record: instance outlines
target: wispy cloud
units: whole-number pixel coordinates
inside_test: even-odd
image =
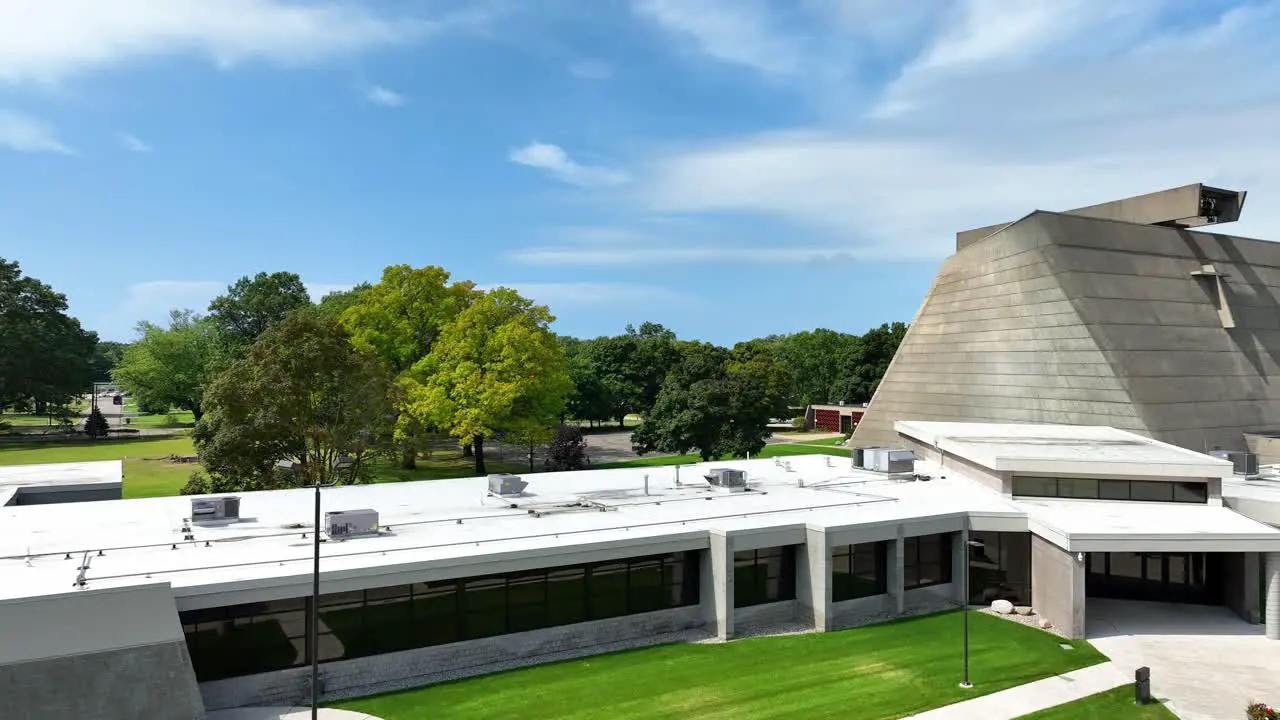
[[[120,133],[117,138],[121,147],[131,152],[143,154],[151,153],[153,149],[150,145],[131,133]]]
[[[622,171],[602,166],[585,165],[575,161],[559,146],[535,141],[521,148],[511,151],[509,158],[511,162],[543,170],[556,179],[569,184],[586,188],[603,188],[621,185],[630,181],[630,176]]]
[[[801,46],[773,29],[776,25],[768,3],[763,0],[633,0],[632,6],[636,13],[677,36],[691,42],[697,50],[721,62],[743,66],[768,74],[787,75],[796,72],[803,65]]]
[[[633,194],[641,210],[702,217],[747,216],[783,223],[820,248],[800,251],[782,247],[770,262],[792,257],[822,257],[827,245],[844,248],[850,257],[937,258],[952,251],[955,231],[1020,217],[1033,209],[1061,210],[1197,181],[1280,197],[1280,135],[1273,130],[1280,121],[1280,58],[1271,50],[1280,22],[1280,2],[1256,2],[1225,10],[1155,0],[1119,5],[1099,0],[1024,3],[1015,8],[993,0],[963,0],[952,4],[951,23],[939,23],[861,115],[784,131],[733,136],[663,154],[636,172]],[[556,247],[521,250],[522,261],[545,263],[637,263],[641,257],[771,257],[765,251],[678,246],[666,250],[649,245],[626,252],[611,248],[595,253]],[[1222,230],[1257,235],[1280,235],[1280,205],[1258,203],[1246,210],[1245,220]]]
[[[817,263],[849,262],[891,258],[903,259],[894,255],[858,247],[831,247],[811,246],[789,247],[736,247],[720,245],[679,246],[673,245],[645,245],[629,247],[591,247],[560,245],[523,248],[511,252],[506,256],[513,261],[533,265],[558,266],[656,266],[674,263],[723,263],[746,264],[797,265]]]
[[[18,113],[0,110],[0,147],[19,152],[30,153],[54,153],[68,155],[74,154],[73,150],[59,139],[53,127],[47,123]]]
[[[375,85],[368,88],[365,92],[365,99],[369,102],[376,105],[388,108],[395,108],[403,106],[408,100],[405,96],[382,86]]]
[[[568,70],[570,74],[581,79],[590,80],[606,80],[614,76],[614,68],[610,63],[597,59],[584,59],[570,63]]]
[[[0,4],[0,82],[52,82],[97,68],[148,57],[183,54],[205,56],[222,68],[253,59],[291,65],[314,63],[338,55],[347,55],[382,46],[411,42],[448,30],[487,24],[493,14],[490,3],[470,4],[457,14],[387,16],[378,6],[328,0],[312,3],[298,3],[285,0],[165,0],[159,3],[154,0],[8,0]]]
[[[687,293],[658,285],[637,283],[562,282],[555,283],[535,282],[490,283],[483,288],[504,287],[514,289],[524,296],[552,308],[561,307],[597,306],[602,303],[628,304],[633,303],[665,304],[689,302],[695,298]]]

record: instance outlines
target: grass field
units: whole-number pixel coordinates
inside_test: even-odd
[[[767,445],[760,454],[751,456],[755,458],[767,458],[791,455],[808,454],[823,454],[849,458],[849,449],[808,444],[779,443]],[[663,466],[701,462],[701,456],[694,454],[644,457],[629,460],[593,465],[593,469],[606,469]]]
[[[21,414],[0,414],[0,423],[6,423],[16,427],[30,427],[34,426],[43,427],[57,427],[57,420],[45,415]]]
[[[128,426],[139,428],[187,428],[194,427],[195,421],[192,411],[179,411],[162,414],[151,414],[128,418]]]
[[[1134,685],[1125,685],[1115,689],[1017,718],[1016,720],[1176,720],[1176,716],[1161,704],[1157,703],[1141,706],[1134,704]]]
[[[844,717],[864,719],[895,718],[1101,662],[1106,659],[1084,641],[1072,641],[1072,650],[1061,649],[1058,637],[1005,620],[977,614],[971,616],[971,676],[976,688],[964,691],[957,686],[961,675],[960,618],[955,612],[842,631],[748,639],[722,644],[675,644],[532,667],[417,689],[337,703],[333,706],[373,714],[385,720],[413,720],[436,717],[458,720],[506,719],[539,720],[550,718],[632,720],[695,718],[699,720],[749,720]]]

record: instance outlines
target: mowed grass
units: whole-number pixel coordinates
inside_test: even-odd
[[[196,454],[189,436],[175,436],[160,438],[117,438],[105,441],[36,442],[0,445],[0,465],[76,462],[108,460],[123,460],[124,476],[123,497],[130,498],[176,495],[196,465],[172,463],[167,459],[172,455],[188,456]]]
[[[1073,650],[1062,650],[1059,638],[1009,621],[980,614],[971,614],[971,691],[958,688],[962,670],[960,615],[952,612],[843,631],[748,639],[721,644],[673,644],[538,666],[421,688],[337,703],[334,707],[372,714],[385,720],[418,720],[423,718],[527,720],[559,719],[662,720],[753,720],[807,718],[896,718],[1101,662],[1106,658],[1083,641],[1071,643]]]
[[[22,414],[0,414],[0,423],[6,423],[15,427],[32,427],[36,426],[41,427],[57,427],[58,423],[56,419],[46,415]]]
[[[144,415],[128,418],[128,427],[143,428],[187,428],[194,427],[195,423],[194,414],[190,411],[176,411],[168,413]]]
[[[1134,686],[1130,684],[1068,703],[1019,717],[1014,720],[1177,720],[1177,716],[1167,709],[1163,704],[1157,703],[1141,706],[1134,703]]]
[[[791,443],[768,444],[761,452],[752,458],[767,458],[806,454],[823,454],[841,457],[850,457],[849,449],[831,446]],[[663,466],[703,462],[698,454],[685,454],[687,455],[642,457],[636,459],[593,465],[592,469],[606,469]]]

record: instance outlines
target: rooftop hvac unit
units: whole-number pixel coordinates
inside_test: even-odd
[[[488,478],[489,492],[494,495],[505,497],[512,496],[518,496],[522,494],[528,483],[522,480],[519,476],[507,473],[490,474]]]
[[[226,496],[224,497],[202,498],[192,498],[191,503],[191,522],[205,522],[231,520],[238,520],[240,500],[238,496]]]
[[[326,531],[330,539],[336,540],[377,534],[379,526],[379,516],[377,511],[372,509],[359,509],[357,510],[329,511],[325,513]]]
[[[860,467],[867,470],[876,470],[877,466],[885,462],[879,459],[881,455],[888,451],[888,448],[878,447],[869,447],[863,449],[862,460]]]
[[[711,486],[715,487],[742,490],[746,489],[747,485],[747,479],[745,471],[737,469],[727,468],[714,468],[709,470],[704,477]]]
[[[915,454],[910,450],[902,449],[876,448],[874,453],[868,458],[869,462],[865,463],[863,468],[882,473],[909,473],[914,471]]]
[[[1257,454],[1241,451],[1229,451],[1225,453],[1225,459],[1230,460],[1233,464],[1234,474],[1250,476],[1259,474],[1259,466]]]
[[[851,466],[856,469],[861,469],[863,465],[866,449],[862,447],[854,447],[851,452]]]

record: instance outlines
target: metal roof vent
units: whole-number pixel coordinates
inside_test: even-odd
[[[748,489],[746,472],[742,470],[729,468],[712,468],[703,476],[712,487],[736,491],[744,491]]]
[[[201,498],[192,498],[191,503],[191,522],[206,522],[235,521],[239,520],[240,498],[236,496],[225,496],[223,497]]]
[[[374,535],[379,533],[379,515],[377,511],[372,509],[359,509],[355,510],[330,511],[325,513],[326,532],[331,540],[343,540],[351,538]]]
[[[488,475],[489,494],[504,497],[521,496],[528,483],[519,476],[507,473],[498,473]]]

